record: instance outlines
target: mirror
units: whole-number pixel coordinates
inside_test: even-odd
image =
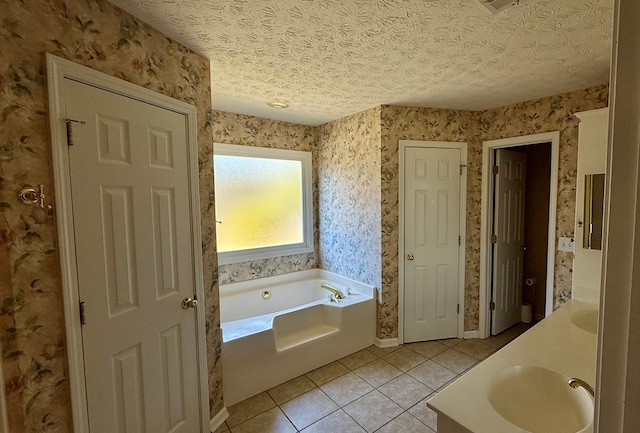
[[[604,174],[586,174],[585,177],[584,217],[583,236],[583,248],[589,249],[602,250],[602,234],[604,195]]]

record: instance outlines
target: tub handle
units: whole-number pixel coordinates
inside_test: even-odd
[[[181,305],[182,309],[196,308],[198,304],[198,303],[197,299],[193,299],[189,297],[187,297],[182,300]]]

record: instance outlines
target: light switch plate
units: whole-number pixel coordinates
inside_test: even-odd
[[[558,243],[558,249],[559,251],[570,252],[574,252],[574,247],[575,243],[573,238],[565,237],[560,237]]]

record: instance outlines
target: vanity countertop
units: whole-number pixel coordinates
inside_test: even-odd
[[[526,431],[507,421],[495,411],[488,399],[489,379],[495,374],[512,366],[534,366],[546,368],[569,378],[577,377],[594,386],[595,382],[597,335],[576,325],[575,318],[585,312],[592,313],[599,308],[597,304],[576,300],[571,300],[532,328],[478,365],[440,392],[428,402],[428,406],[438,413],[440,426],[440,415],[457,423],[459,428],[451,431],[468,431],[476,433],[513,433]]]

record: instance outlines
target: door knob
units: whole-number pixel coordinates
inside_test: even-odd
[[[408,254],[407,255],[407,260],[412,261],[413,261],[415,257],[414,256],[414,255],[410,253]]]
[[[182,309],[196,308],[198,304],[198,303],[197,299],[193,299],[189,297],[182,299],[181,305]]]

